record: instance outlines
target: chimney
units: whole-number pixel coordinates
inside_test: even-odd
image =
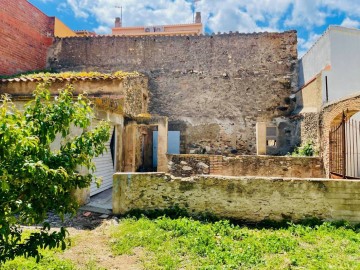
[[[196,12],[195,23],[201,23],[201,12]]]
[[[120,17],[116,17],[115,22],[115,28],[119,28],[122,27],[122,23]]]

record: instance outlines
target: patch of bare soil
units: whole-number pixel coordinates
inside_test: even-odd
[[[124,270],[135,270],[142,269],[140,262],[140,258],[142,254],[142,250],[138,249],[134,251],[135,255],[130,255],[114,256],[109,245],[110,241],[109,228],[112,224],[117,224],[117,220],[109,218],[105,219],[100,218],[101,214],[86,212],[79,212],[76,217],[71,219],[60,225],[66,225],[72,241],[72,246],[59,256],[64,259],[68,259],[75,263],[80,269],[106,269],[115,270],[119,269]]]

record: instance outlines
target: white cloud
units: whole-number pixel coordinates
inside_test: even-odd
[[[89,16],[88,12],[86,11],[88,6],[88,1],[86,0],[67,0],[68,5],[70,6],[74,13],[75,17],[80,18],[88,18]]]
[[[299,47],[298,56],[300,58],[310,49],[321,36],[321,34],[317,34],[313,32],[311,34],[310,32],[308,39],[298,38],[298,43]]]
[[[246,32],[281,31],[289,29],[303,29],[302,35],[299,39],[299,55],[304,53],[318,37],[320,33],[316,32],[317,27],[323,29],[330,19],[339,16],[346,17],[341,24],[350,27],[359,27],[360,13],[360,6],[357,0],[243,0],[202,0],[197,3],[197,10],[202,12],[203,23],[210,32],[226,32],[233,31]],[[120,17],[120,9],[114,6],[123,5],[123,26],[155,25],[188,23],[192,22],[192,0],[141,0],[66,0],[67,4],[78,18],[88,19],[91,15],[98,22],[95,31],[103,34],[111,32],[115,17]],[[304,32],[309,32],[308,36],[304,36]]]
[[[346,17],[341,24],[341,26],[352,28],[359,28],[360,24],[360,21],[358,20],[353,20],[348,17]]]

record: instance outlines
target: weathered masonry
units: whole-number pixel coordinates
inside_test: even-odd
[[[169,117],[169,131],[180,131],[180,153],[189,153],[226,154],[230,153],[245,154],[256,154],[256,122],[275,122],[275,125],[282,122],[278,121],[293,111],[292,101],[289,97],[297,84],[297,73],[296,69],[297,57],[297,35],[295,31],[281,33],[265,33],[243,34],[236,33],[199,36],[177,36],[131,37],[111,36],[56,39],[48,54],[48,67],[58,71],[79,71],[86,70],[108,72],[118,70],[131,71],[136,70],[148,76],[150,96],[149,110],[151,114]],[[290,147],[291,140],[283,140],[284,147]]]
[[[289,219],[295,221],[314,217],[324,220],[336,221],[345,220],[355,223],[359,222],[360,212],[359,195],[360,181],[342,180],[266,177],[262,176],[254,177],[248,177],[240,176],[236,177],[216,176],[197,176],[186,178],[175,177],[167,174],[152,173],[140,174],[116,173],[114,177],[113,200],[113,213],[118,214],[123,214],[133,209],[147,210],[154,209],[166,209],[177,205],[188,210],[189,212],[200,213],[208,212],[220,217],[257,222],[264,220],[278,220]]]
[[[96,126],[99,120],[105,120],[109,122],[110,126],[110,136],[109,141],[105,143],[106,151],[100,156],[93,159],[96,166],[96,170],[94,174],[102,178],[102,184],[98,189],[95,183],[91,184],[90,188],[77,191],[77,198],[82,205],[89,199],[89,195],[93,195],[112,187],[113,181],[113,174],[118,171],[135,171],[143,162],[139,154],[138,131],[132,128],[140,125],[144,129],[156,129],[158,132],[158,149],[157,153],[158,161],[158,170],[164,170],[167,166],[167,161],[166,157],[167,149],[167,117],[152,117],[147,114],[148,100],[148,81],[147,77],[136,73],[124,73],[124,76],[95,76],[83,77],[75,75],[71,77],[51,76],[47,79],[47,82],[52,82],[50,89],[51,94],[56,96],[59,89],[63,88],[70,83],[74,86],[73,95],[75,96],[85,91],[94,104],[95,117],[92,120],[92,126]],[[32,98],[32,92],[36,87],[38,83],[45,82],[43,77],[34,78],[24,76],[19,78],[0,80],[0,94],[6,93],[11,95],[15,104],[21,109],[28,100]],[[59,135],[52,145],[53,149],[59,149],[61,144],[62,139]],[[75,136],[84,131],[80,128],[72,127],[70,136]],[[144,115],[148,117],[143,119]]]

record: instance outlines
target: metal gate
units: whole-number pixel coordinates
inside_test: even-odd
[[[331,178],[350,179],[360,179],[359,164],[360,160],[359,153],[360,141],[358,138],[360,134],[360,124],[358,121],[347,118],[347,117],[344,111],[342,115],[341,121],[339,125],[331,128],[329,136],[329,148],[330,176]]]

